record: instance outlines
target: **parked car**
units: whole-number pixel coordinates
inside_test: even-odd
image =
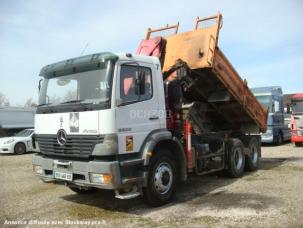
[[[6,137],[0,138],[0,153],[7,153],[24,154],[25,152],[32,151],[37,151],[37,149],[33,147],[32,137],[34,133],[34,129],[24,129],[15,135],[11,137]]]

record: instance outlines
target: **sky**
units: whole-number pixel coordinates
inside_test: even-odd
[[[86,46],[84,55],[106,51],[122,53],[127,52],[135,52],[148,27],[156,28],[168,24],[175,24],[178,20],[180,24],[180,32],[193,29],[195,18],[213,15],[220,11],[223,16],[223,25],[219,37],[219,46],[243,79],[247,79],[249,87],[270,86],[282,86],[284,93],[290,93],[303,92],[303,0],[265,0],[261,1],[253,0],[240,1],[236,0],[195,0],[166,1],[160,0],[146,1],[132,0],[134,1],[70,0],[0,0],[0,93],[6,94],[12,106],[23,106],[27,98],[33,98],[36,102],[38,95],[39,70],[45,65],[62,60],[79,56]]]

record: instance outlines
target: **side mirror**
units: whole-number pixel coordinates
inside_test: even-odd
[[[286,112],[287,114],[291,114],[291,105],[289,104],[287,104],[286,108]]]
[[[39,93],[41,88],[41,83],[43,79],[40,79],[39,82],[38,87]]]
[[[280,112],[280,105],[278,101],[274,101],[273,106],[273,108],[274,112]]]
[[[145,93],[145,72],[143,71],[138,71],[136,72],[135,87],[135,91],[136,95],[141,95]]]

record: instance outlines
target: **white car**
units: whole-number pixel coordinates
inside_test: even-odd
[[[11,137],[8,137],[0,138],[0,153],[9,153],[22,154],[29,151],[37,151],[37,149],[33,148],[32,137],[34,133],[34,129],[26,129],[21,131],[15,135]]]

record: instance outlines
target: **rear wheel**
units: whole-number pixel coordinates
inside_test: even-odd
[[[228,162],[228,170],[227,171],[229,176],[235,178],[242,176],[244,169],[245,165],[245,161],[244,148],[243,143],[238,139],[230,139],[228,143]]]
[[[89,189],[80,188],[72,186],[69,186],[70,189],[74,192],[78,194],[90,194],[96,192],[97,189],[95,188],[87,188]]]
[[[176,165],[175,161],[171,155],[168,150],[159,150],[152,158],[150,162],[148,173],[148,180],[147,187],[143,188],[143,198],[144,202],[152,206],[160,206],[169,202],[172,198],[174,194],[175,190],[176,182],[177,178]]]
[[[249,145],[248,145],[250,152],[250,154],[246,156],[245,162],[246,162],[245,168],[249,171],[253,171],[257,170],[259,166],[260,154],[260,149],[261,149],[257,139],[254,137],[252,137],[249,142]]]
[[[14,153],[20,155],[25,153],[26,151],[26,146],[22,143],[17,143],[14,148]]]
[[[300,142],[295,142],[295,146],[298,147],[302,146],[303,144]]]

